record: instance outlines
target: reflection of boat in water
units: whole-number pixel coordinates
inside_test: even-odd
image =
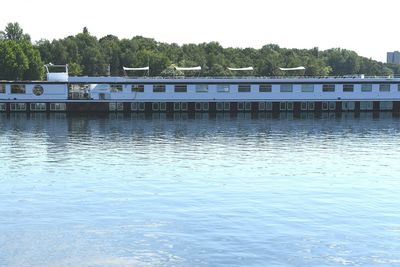
[[[180,77],[167,78],[153,77],[75,77],[69,76],[67,66],[55,66],[66,68],[61,72],[47,72],[47,81],[0,81],[0,111],[7,112],[21,111],[34,112],[46,111],[69,112],[100,112],[157,113],[253,113],[349,112],[372,111],[389,111],[400,112],[400,79],[387,77],[364,77],[363,75],[347,77],[245,77],[215,78],[193,77],[188,78]]]

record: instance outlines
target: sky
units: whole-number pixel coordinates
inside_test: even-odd
[[[387,51],[400,50],[399,18],[400,0],[366,0],[362,1],[352,0],[241,0],[222,1],[218,0],[140,0],[99,0],[95,1],[75,0],[62,1],[48,0],[23,1],[17,0],[1,2],[0,29],[4,29],[8,22],[18,22],[26,33],[30,34],[33,41],[43,39],[57,39],[78,33],[86,26],[90,33],[100,38],[110,33],[121,38],[130,38],[137,35],[152,38],[158,41],[178,44],[216,41],[225,47],[247,47],[260,48],[266,44],[277,44],[282,47],[293,48],[309,48],[318,47],[322,50],[339,47],[356,51],[359,55],[385,62]]]

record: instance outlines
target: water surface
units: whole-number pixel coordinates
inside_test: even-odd
[[[68,117],[64,114],[0,114],[0,266],[238,266],[400,266],[400,120],[389,113],[374,115],[367,113],[359,116],[352,114],[344,116],[326,115],[318,117],[309,114],[299,118],[283,115],[279,118],[240,116],[233,118],[221,115],[213,119],[206,116],[190,119],[183,115],[172,118],[113,115],[105,117]]]

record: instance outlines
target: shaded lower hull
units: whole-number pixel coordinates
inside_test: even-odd
[[[52,103],[20,102],[16,102],[0,103],[0,112],[57,112],[80,113],[112,113],[116,112],[131,113],[143,113],[147,114],[158,113],[174,114],[175,113],[186,113],[190,114],[203,113],[215,114],[220,113],[234,114],[241,113],[249,113],[253,114],[266,113],[295,113],[293,114],[308,113],[335,112],[335,113],[348,112],[379,112],[383,111],[400,112],[400,101],[322,101],[315,102],[56,102]]]

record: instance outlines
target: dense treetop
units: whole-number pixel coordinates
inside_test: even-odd
[[[219,76],[232,75],[226,67],[242,67],[253,66],[255,70],[247,75],[264,76],[286,75],[278,67],[289,67],[306,66],[306,71],[300,74],[315,76],[359,74],[372,75],[389,75],[400,72],[400,66],[385,64],[374,60],[359,56],[353,51],[337,48],[321,51],[317,48],[307,49],[292,49],[282,48],[277,45],[271,44],[266,45],[259,49],[249,48],[224,48],[217,42],[178,45],[158,42],[153,39],[136,36],[130,39],[120,39],[112,34],[99,39],[89,33],[88,29],[85,27],[82,33],[56,40],[41,40],[32,44],[29,35],[24,33],[18,23],[9,23],[4,30],[0,32],[0,79],[42,79],[44,75],[43,64],[51,62],[55,64],[69,64],[70,75],[122,75],[122,66],[131,67],[137,67],[150,66],[150,76],[170,76],[173,64],[180,66],[202,66],[201,76]]]

